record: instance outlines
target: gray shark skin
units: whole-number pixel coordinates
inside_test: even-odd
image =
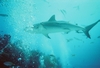
[[[56,21],[55,19],[55,15],[51,16],[51,17],[48,21],[42,22],[38,24],[35,24],[31,27],[26,27],[24,30],[27,32],[38,34],[42,34],[48,38],[50,39],[49,35],[47,34],[52,33],[63,32],[67,32],[67,33],[71,31],[77,31],[82,30],[87,37],[90,38],[91,38],[89,32],[99,21],[100,23],[100,20],[99,20],[96,22],[92,24],[87,26],[84,28],[81,27],[76,25],[71,24],[65,21]]]

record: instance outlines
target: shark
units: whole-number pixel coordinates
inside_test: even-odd
[[[66,21],[58,21],[55,19],[55,15],[52,15],[48,21],[46,21],[32,25],[31,27],[26,27],[24,30],[27,32],[34,34],[34,33],[37,34],[42,34],[48,38],[51,39],[49,35],[51,33],[63,32],[68,33],[71,31],[79,31],[79,30],[83,31],[83,32],[87,37],[91,39],[91,37],[89,33],[90,30],[99,22],[100,22],[100,20],[97,21],[92,24],[89,25],[85,27],[84,28],[77,25],[72,24]]]

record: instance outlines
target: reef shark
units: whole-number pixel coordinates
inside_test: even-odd
[[[48,38],[50,39],[49,35],[47,34],[52,33],[63,32],[67,32],[67,33],[71,31],[77,31],[82,30],[87,37],[90,38],[91,38],[89,32],[99,21],[100,23],[100,20],[99,20],[96,22],[87,26],[84,28],[81,27],[77,25],[74,25],[68,22],[64,21],[56,21],[55,19],[55,15],[52,15],[50,19],[47,21],[36,24],[35,24],[31,27],[26,27],[24,30],[31,33],[42,34]]]

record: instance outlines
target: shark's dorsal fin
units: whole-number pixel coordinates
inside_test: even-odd
[[[48,21],[55,21],[55,15],[52,15]]]

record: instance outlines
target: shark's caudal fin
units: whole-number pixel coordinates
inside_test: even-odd
[[[98,21],[92,24],[85,27],[85,29],[83,29],[83,31],[88,38],[91,38],[89,33],[89,29],[90,31],[99,21],[100,23],[100,20],[98,20]]]

